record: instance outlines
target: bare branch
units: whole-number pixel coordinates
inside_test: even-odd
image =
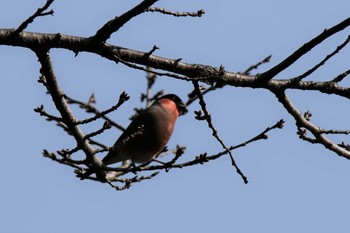
[[[100,28],[94,36],[89,39],[91,39],[98,42],[104,42],[108,40],[112,34],[120,29],[123,25],[136,16],[142,13],[149,7],[153,5],[154,3],[158,1],[159,0],[145,0],[130,10],[118,17],[118,16],[113,19],[109,21],[101,28]]]
[[[190,79],[186,77],[171,73],[165,73],[157,72],[148,68],[147,68],[133,64],[129,62],[125,61],[117,56],[118,55],[114,55],[114,57],[117,61],[122,63],[130,68],[132,68],[148,72],[152,73],[159,76],[166,76],[171,77],[182,80],[190,81],[192,79]],[[144,55],[143,57],[145,57]]]
[[[236,172],[241,176],[245,184],[246,183],[247,185],[248,181],[246,176],[245,176],[237,165],[233,157],[231,152],[228,147],[227,147],[223,141],[218,135],[218,133],[213,124],[212,121],[210,113],[208,112],[206,108],[206,104],[199,88],[198,82],[194,81],[193,80],[193,84],[197,95],[199,99],[199,102],[204,113],[204,117],[207,122],[209,127],[212,131],[212,134],[227,152],[230,156],[231,161],[232,165],[236,168]]]
[[[350,69],[340,74],[331,81],[333,84],[333,82],[336,83],[340,82],[346,77],[350,74]]]
[[[249,75],[252,70],[256,69],[260,66],[266,63],[270,62],[270,60],[272,56],[273,55],[270,55],[268,56],[261,61],[256,64],[252,65],[249,67],[243,72],[241,73],[248,75]]]
[[[102,133],[106,130],[111,128],[111,126],[109,122],[107,121],[105,121],[101,129],[98,130],[89,134],[85,135],[85,139],[84,137],[85,140],[96,136]]]
[[[263,131],[261,133],[245,142],[235,146],[230,147],[229,149],[232,150],[238,149],[238,148],[246,146],[251,143],[262,139],[268,139],[268,137],[267,133],[272,130],[275,129],[282,129],[284,126],[285,121],[282,119],[281,119],[272,126],[268,127]]]
[[[151,72],[152,70],[152,68],[147,67],[147,73],[146,77],[147,81],[146,93],[145,94],[141,94],[141,102],[146,101],[146,108],[150,106],[153,99],[151,96],[151,90],[156,80],[157,77],[158,76]]]
[[[79,101],[65,95],[66,100],[67,98],[67,103],[72,104],[78,104],[81,108],[85,109],[87,113],[93,113],[96,115],[98,115],[103,119],[109,122],[111,126],[115,127],[120,130],[125,132],[125,128],[114,121],[112,120],[104,114],[100,114],[102,113],[90,104],[90,101],[87,102],[89,103],[85,103],[81,101]]]
[[[146,59],[153,54],[156,50],[161,49],[155,45],[154,45],[152,49],[148,52],[144,54],[144,58]]]
[[[273,78],[279,73],[291,65],[301,57],[311,50],[316,46],[328,38],[337,33],[348,27],[350,24],[350,18],[347,18],[347,19],[336,25],[328,29],[326,29],[320,34],[302,46],[280,63],[269,70],[259,75],[259,81],[263,81],[265,82],[272,79]]]
[[[66,103],[65,95],[62,90],[61,90],[56,78],[49,53],[49,51],[43,51],[35,51],[41,65],[40,73],[45,77],[46,81],[46,86],[58,111],[59,111],[63,120],[69,131],[73,136],[89,160],[97,166],[102,166],[102,161],[98,157],[94,156],[96,152],[94,148],[85,140],[85,134],[81,130],[76,124],[77,122],[76,118],[71,111],[67,102]]]
[[[290,79],[293,81],[300,81],[310,75],[315,71],[322,66],[331,58],[335,55],[347,45],[350,41],[350,36],[348,36],[346,40],[340,45],[330,54],[329,54],[321,61],[313,67],[304,73],[296,77]]]
[[[88,141],[91,145],[95,145],[103,149],[96,149],[96,153],[98,153],[105,152],[109,150],[109,147],[97,141],[90,138],[89,137]]]
[[[78,166],[76,161],[72,162],[68,161],[64,159],[58,159],[56,155],[53,153],[48,152],[47,150],[43,150],[43,156],[49,158],[54,161],[59,163],[62,164],[72,167],[76,169],[81,169],[79,165]]]
[[[177,12],[169,11],[163,8],[153,7],[151,7],[147,9],[144,11],[149,12],[158,12],[163,14],[170,15],[177,17],[201,17],[206,12],[202,9],[201,9],[196,12]]]
[[[219,82],[216,83],[207,88],[201,86],[201,92],[203,96],[208,93],[217,89],[224,87],[225,85]],[[186,105],[188,106],[192,104],[194,101],[198,99],[198,97],[195,93],[195,90],[192,91],[192,92],[188,94],[189,99],[186,101]]]
[[[316,139],[311,139],[307,137],[306,136],[306,132],[301,134],[299,129],[298,133],[301,138],[306,140],[309,142],[314,143],[318,143],[323,145],[328,149],[332,151],[345,158],[350,159],[350,152],[341,147],[330,140],[324,136],[322,131],[320,128],[313,124],[300,113],[297,109],[292,103],[284,92],[275,92],[275,94],[278,99],[289,113],[289,114],[293,116],[296,122],[296,125],[300,128],[304,128],[311,132],[315,138]]]
[[[100,118],[101,118],[109,113],[118,109],[124,102],[129,100],[130,97],[124,92],[122,92],[122,93],[119,97],[119,102],[110,108],[104,111],[100,112],[94,116],[92,117],[81,121],[77,121],[76,124],[86,124],[96,120]]]
[[[328,134],[341,134],[348,135],[350,134],[350,130],[333,130],[335,129],[327,130],[321,129],[321,131],[320,129],[321,133]]]
[[[124,186],[119,186],[115,185],[110,181],[107,182],[110,186],[118,191],[123,191],[121,190],[129,189],[133,183],[135,183],[140,182],[144,180],[148,180],[151,179],[159,174],[159,172],[155,172],[148,176],[142,176],[140,177],[136,176],[130,179],[124,179],[118,178],[116,181],[123,183],[124,183]]]
[[[28,25],[34,21],[34,19],[41,16],[52,15],[54,14],[54,11],[52,10],[45,12],[54,1],[55,0],[47,0],[46,4],[41,8],[38,8],[36,12],[22,23],[13,33],[13,35],[17,35],[28,27]]]
[[[42,104],[41,106],[34,109],[34,111],[38,113],[42,116],[45,116],[49,122],[50,121],[62,122],[64,120],[60,117],[57,117],[47,113],[44,109],[44,107]]]

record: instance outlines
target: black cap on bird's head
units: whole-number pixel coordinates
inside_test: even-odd
[[[168,94],[163,96],[162,96],[158,99],[169,99],[173,101],[176,105],[180,115],[183,115],[187,113],[186,105],[183,102],[177,95],[173,94]]]

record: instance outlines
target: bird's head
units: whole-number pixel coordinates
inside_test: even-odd
[[[173,94],[168,94],[163,96],[162,96],[156,101],[168,100],[173,101],[176,105],[176,107],[179,113],[179,115],[183,115],[187,113],[186,105],[183,102],[177,95]]]

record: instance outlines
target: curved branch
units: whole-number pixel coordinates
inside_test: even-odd
[[[328,132],[321,129],[317,126],[311,123],[308,119],[309,118],[304,117],[299,110],[295,107],[287,96],[284,92],[275,92],[275,94],[279,101],[284,107],[288,112],[289,114],[293,116],[296,122],[297,127],[300,128],[304,128],[312,133],[315,138],[315,139],[308,142],[314,143],[318,143],[323,145],[328,149],[336,153],[340,156],[350,159],[350,151],[348,151],[333,142],[323,135],[324,133]]]

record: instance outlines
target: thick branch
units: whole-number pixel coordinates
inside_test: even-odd
[[[77,142],[78,146],[83,150],[88,159],[92,161],[98,165],[96,166],[103,164],[95,155],[95,150],[85,139],[86,136],[80,129],[76,124],[77,120],[71,111],[67,103],[63,93],[57,81],[56,76],[54,72],[52,63],[50,57],[49,52],[44,50],[45,51],[39,50],[41,51],[35,51],[39,60],[41,67],[40,72],[45,78],[46,82],[46,86],[50,94],[57,109],[60,113],[64,122],[73,136]]]
[[[189,80],[197,80],[211,84],[214,81],[237,87],[242,87],[259,88],[271,90],[284,90],[288,89],[305,90],[313,90],[325,93],[338,95],[350,99],[350,88],[343,87],[334,82],[320,82],[306,81],[294,82],[290,80],[278,79],[270,80],[266,82],[262,82],[255,76],[225,71],[220,74],[220,68],[197,64],[192,64],[181,62],[177,59],[170,59],[152,55],[145,59],[145,52],[138,51],[111,45],[107,44],[97,44],[85,38],[60,34],[48,34],[25,32],[20,32],[21,37],[15,38],[11,37],[12,29],[0,29],[0,44],[24,47],[34,49],[45,48],[62,48],[70,50],[76,53],[82,51],[94,53],[113,61],[119,62],[115,55],[116,52],[119,58],[129,62],[135,63],[154,68],[176,73],[189,77]]]

